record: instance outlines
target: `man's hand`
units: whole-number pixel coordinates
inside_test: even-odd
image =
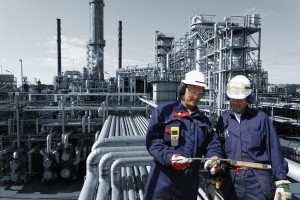
[[[220,161],[217,156],[213,156],[211,159],[206,161],[204,165],[204,168],[210,171],[211,175],[214,175],[218,173],[219,171],[220,173],[221,168]]]
[[[177,170],[182,170],[188,167],[192,160],[182,156],[179,154],[174,154],[171,159],[171,164],[173,167],[174,168]]]
[[[288,185],[290,182],[286,180],[280,180],[275,182],[276,188],[276,190],[274,200],[290,200],[292,199],[292,195],[289,188],[289,185]]]

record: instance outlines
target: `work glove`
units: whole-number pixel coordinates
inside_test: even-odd
[[[207,179],[206,184],[207,182],[206,191],[206,196],[208,199],[209,200],[216,200],[216,181],[212,179]]]
[[[191,159],[184,157],[179,154],[174,154],[171,159],[171,164],[174,169],[178,170],[182,170],[188,167],[189,165],[192,161]]]
[[[213,156],[212,158],[211,156],[211,159],[206,161],[204,165],[204,168],[210,171],[211,175],[214,175],[220,172],[221,168],[220,160],[219,160],[217,156]]]
[[[288,184],[291,183],[287,180],[280,180],[275,182],[276,188],[276,190],[274,200],[290,200],[292,199],[292,195],[290,191],[289,186]]]

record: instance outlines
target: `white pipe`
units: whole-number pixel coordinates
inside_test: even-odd
[[[291,160],[290,160],[286,158],[285,159],[288,163],[289,171],[287,175],[289,177],[297,181],[298,182],[300,182],[300,172],[299,174],[300,168],[300,164]]]

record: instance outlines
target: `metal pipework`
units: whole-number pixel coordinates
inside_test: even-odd
[[[48,154],[52,152],[52,150],[51,145],[53,136],[57,134],[57,131],[53,131],[55,132],[50,132],[50,133],[47,137],[47,144],[46,153]]]
[[[94,150],[90,153],[87,159],[86,164],[86,174],[85,181],[80,194],[79,199],[80,200],[91,200],[94,198],[94,194],[95,194],[98,181],[99,174],[98,165],[101,158],[104,153],[113,152],[118,152],[139,151],[146,151],[146,147],[144,146],[135,146],[125,147],[119,146],[121,147],[101,147]]]
[[[149,156],[148,157],[136,158],[120,158],[114,161],[114,162],[111,167],[111,181],[112,193],[111,200],[120,200],[120,176],[120,171],[121,167],[125,167],[142,166],[150,166],[152,161],[153,161],[153,157]]]
[[[299,175],[300,168],[300,164],[289,159],[285,158],[285,159],[288,163],[289,171],[287,175],[288,176],[297,181],[298,182],[300,182],[300,173]]]
[[[132,157],[139,158],[147,156],[150,156],[148,152],[146,151],[131,151],[127,152],[112,152],[104,154],[100,160],[99,165],[99,182],[97,196],[97,200],[105,200],[109,198],[110,180],[110,173],[109,169],[110,169],[112,164],[115,160],[119,158],[123,158]]]
[[[28,160],[28,174],[30,178],[32,174],[32,155],[37,149],[37,147],[32,148],[30,151],[27,152]]]
[[[121,146],[145,146],[146,144],[146,137],[144,136],[116,136],[109,138],[105,138],[101,140],[98,139],[93,145],[92,150],[94,150],[100,147],[104,147]]]

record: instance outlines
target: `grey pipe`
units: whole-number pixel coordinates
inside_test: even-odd
[[[12,145],[3,150],[0,151],[0,158],[2,155],[6,155],[5,154],[14,150],[16,146],[17,140],[13,140]]]
[[[137,151],[145,151],[147,147],[139,146],[131,146],[129,147],[101,147],[94,150],[90,153],[87,159],[86,164],[86,175],[83,187],[82,188],[79,198],[79,200],[92,200],[94,197],[95,191],[97,186],[99,173],[98,166],[100,159],[104,153],[112,152],[116,152]]]
[[[146,137],[144,136],[115,136],[115,137],[99,139],[93,144],[92,149],[93,150],[94,150],[100,147],[104,147],[121,146],[145,146]]]
[[[287,175],[288,176],[297,181],[298,182],[300,182],[300,173],[299,175],[300,168],[300,164],[291,160],[290,160],[286,158],[285,159],[288,163],[289,171]]]
[[[53,136],[57,134],[57,131],[53,131],[55,132],[50,132],[50,134],[48,134],[47,139],[47,145],[46,152],[48,155],[51,151],[52,153],[51,145]]]
[[[134,168],[134,173],[136,181],[136,188],[138,191],[139,198],[137,199],[143,199],[144,194],[142,185],[141,176],[139,171],[139,167],[134,167],[133,170]]]
[[[127,179],[127,183],[128,195],[128,199],[131,200],[136,200],[135,193],[134,179],[134,175],[132,167],[126,167]]]
[[[56,150],[54,150],[52,154],[54,154],[56,161],[56,163],[60,163],[60,159],[59,152]]]
[[[123,199],[128,199],[128,191],[126,190],[128,182],[127,184],[127,172],[125,167],[121,167],[120,173],[121,171],[120,178],[120,186],[121,184],[120,188],[124,190],[120,191],[121,194],[121,191],[123,195]]]
[[[99,183],[97,195],[97,200],[104,200],[108,199],[109,195],[110,183],[110,173],[109,169],[110,169],[112,164],[115,160],[119,158],[132,157],[141,157],[150,156],[148,152],[146,150],[144,151],[139,151],[119,152],[112,152],[104,154],[100,160],[99,165]]]
[[[89,111],[89,115],[87,119],[88,125],[88,133],[91,133],[91,123],[92,113],[90,109]]]
[[[111,124],[112,116],[110,115],[105,121],[102,128],[98,138],[98,140],[100,140],[104,138],[107,138],[108,133],[110,124]]]
[[[100,131],[98,130],[95,134],[95,140],[96,142],[99,136],[100,132]]]
[[[115,131],[116,117],[117,116],[112,116],[112,121],[110,126],[109,133],[108,137],[110,137],[114,136]]]
[[[69,141],[68,143],[69,137],[73,132],[71,131],[69,132],[66,134],[65,133],[64,140],[64,147],[66,150],[69,146]]]
[[[300,144],[299,142],[287,140],[280,138],[279,141],[280,141],[280,145],[291,150],[292,155],[296,156],[300,156]]]
[[[30,151],[27,152],[28,160],[28,174],[30,178],[32,174],[32,161],[31,157],[32,159],[32,155],[37,149],[37,147],[32,148]]]
[[[73,163],[74,165],[78,165],[79,164],[81,160],[81,156],[82,146],[78,147],[80,146],[76,146],[75,149],[76,159]]]
[[[120,158],[114,161],[111,168],[111,181],[112,193],[111,200],[120,200],[120,192],[119,188],[120,182],[120,168],[123,167],[143,166],[145,166],[150,165],[152,160],[153,160],[153,157],[149,156],[146,157],[138,158]]]

